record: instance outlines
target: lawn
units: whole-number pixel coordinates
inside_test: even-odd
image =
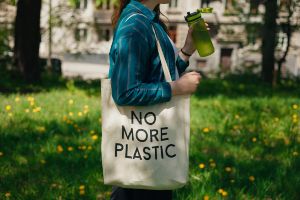
[[[191,107],[190,180],[186,186],[173,192],[175,200],[228,199],[276,199],[297,200],[300,196],[300,92],[299,83],[291,81],[285,81],[283,85],[272,89],[254,77],[243,77],[231,76],[223,79],[204,79],[196,94],[192,96]],[[45,199],[109,199],[111,187],[103,185],[100,155],[101,128],[100,81],[83,82],[79,80],[45,79],[41,84],[27,86],[17,83],[1,84],[0,104],[0,199],[26,200]]]

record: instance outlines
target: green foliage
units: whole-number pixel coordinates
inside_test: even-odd
[[[245,199],[283,199],[290,200],[299,198],[300,178],[300,145],[300,90],[297,83],[289,80],[281,86],[273,89],[251,76],[231,76],[224,79],[203,79],[198,91],[191,99],[191,135],[190,158],[190,180],[186,186],[174,191],[174,200],[199,200],[207,196],[211,199]],[[43,82],[39,85],[27,86],[11,84],[12,87],[18,87],[18,90],[6,88],[7,93],[0,96],[0,199],[5,199],[5,195],[13,199],[80,199],[108,199],[112,187],[103,185],[100,151],[101,131],[101,120],[100,85],[99,81],[84,82],[76,79],[71,81],[44,77]]]

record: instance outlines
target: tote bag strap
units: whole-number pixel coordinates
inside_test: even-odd
[[[163,70],[164,76],[167,82],[172,82],[172,80],[168,66],[164,55],[159,41],[154,27],[152,23],[151,24],[152,28],[155,38],[157,46],[158,51],[162,66]],[[131,15],[125,20],[125,22],[131,18],[133,16],[137,14],[141,15],[147,18],[146,16],[140,13],[135,13]]]

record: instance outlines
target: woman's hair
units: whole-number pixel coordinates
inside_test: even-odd
[[[113,14],[111,19],[112,21],[112,25],[114,30],[116,27],[116,25],[124,8],[129,4],[130,0],[118,0],[117,3],[117,4],[114,8]],[[157,13],[159,18],[159,22],[163,28],[166,32],[167,34],[168,32],[167,27],[165,23],[160,19],[160,16],[161,14],[166,17],[166,16],[161,13],[160,10],[160,6],[159,4],[154,8],[154,12],[156,12]],[[137,0],[140,1],[142,0]]]

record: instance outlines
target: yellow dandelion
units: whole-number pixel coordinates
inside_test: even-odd
[[[5,195],[5,197],[10,197],[11,195],[11,193],[10,192],[6,192]]]
[[[80,195],[84,195],[85,194],[85,190],[80,190],[79,193]]]
[[[218,188],[218,193],[221,193],[219,194],[223,193],[224,190],[221,188],[219,190]]]
[[[79,190],[84,190],[85,189],[85,185],[80,185],[79,188]]]
[[[2,152],[0,152],[0,157],[4,155],[4,153]]]
[[[297,114],[293,114],[292,117],[293,119],[298,118],[298,115]]]
[[[225,191],[224,191],[221,193],[223,197],[229,196],[227,195],[229,194]]]
[[[63,121],[67,121],[67,116],[65,114],[63,117]]]
[[[73,151],[73,147],[71,146],[70,145],[67,149],[69,150],[67,151]]]
[[[58,145],[57,148],[57,152],[59,153],[63,152],[63,147],[60,145]]]
[[[211,162],[210,165],[210,167],[215,168],[216,167],[216,163],[215,162]]]
[[[6,111],[10,111],[12,107],[10,106],[12,105],[6,105],[5,107]]]
[[[68,102],[71,106],[74,102],[71,98]]]
[[[249,179],[252,183],[255,179],[255,177],[253,176],[249,176]]]
[[[235,116],[235,119],[239,119],[240,117],[237,113]]]
[[[205,168],[205,164],[204,163],[200,163],[199,166],[200,169],[204,169]]]
[[[86,148],[86,146],[84,144],[82,147],[82,150],[85,150]]]
[[[14,116],[13,115],[13,113],[9,112],[8,115],[10,117]]]
[[[84,110],[83,112],[84,114],[88,113],[88,110]]]
[[[38,132],[43,133],[47,130],[46,129],[44,126],[40,126],[36,128]]]
[[[41,111],[41,107],[37,107],[33,109],[33,111],[34,113],[39,112]]]
[[[78,112],[78,116],[82,116],[82,112]]]
[[[29,113],[30,111],[30,109],[25,109],[25,113]]]
[[[87,109],[85,110],[89,109],[89,106],[88,105],[84,105],[84,109]]]
[[[207,127],[205,127],[204,129],[203,127],[203,132],[206,133],[207,133],[211,130]]]
[[[256,136],[255,138],[254,136],[252,139],[252,142],[256,142],[257,140]]]
[[[231,172],[232,170],[232,168],[230,167],[225,167],[225,171],[227,172]]]
[[[73,116],[73,112],[69,112],[69,116]]]
[[[35,100],[34,97],[28,96],[27,99],[27,101],[31,102]]]
[[[203,200],[209,200],[209,196],[207,195],[206,194],[203,198]]]
[[[298,105],[296,104],[295,104],[291,107],[294,109],[298,109]]]
[[[32,100],[30,103],[30,106],[34,106],[35,104],[34,100],[33,102]]]
[[[90,150],[92,150],[92,146],[89,145],[87,149]]]
[[[15,102],[19,102],[20,100],[19,96],[18,98],[17,96],[15,99]]]
[[[273,119],[277,122],[280,120],[278,119],[280,118],[276,117]]]
[[[41,164],[45,164],[47,162],[43,159],[41,160],[40,161]]]
[[[97,140],[98,138],[98,136],[97,135],[93,135],[92,138],[93,140]]]
[[[56,183],[52,183],[51,186],[53,188],[57,187],[57,184]]]
[[[298,122],[298,118],[293,118],[292,122],[293,120],[293,123],[297,123]]]
[[[296,151],[294,151],[293,154],[293,156],[298,156],[300,154]]]

